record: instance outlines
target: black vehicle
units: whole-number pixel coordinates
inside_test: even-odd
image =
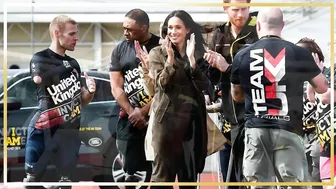
[[[115,182],[121,182],[125,175],[120,158],[118,154],[114,137],[120,108],[111,94],[111,91],[108,72],[87,71],[88,75],[96,80],[96,92],[94,98],[91,103],[82,108],[80,135],[82,143],[80,148],[76,173],[75,181]],[[7,182],[21,182],[25,176],[24,166],[25,146],[27,130],[27,126],[30,120],[37,108],[38,103],[37,101],[36,88],[30,77],[29,70],[9,70],[7,72],[7,143]],[[1,149],[0,156],[0,168],[1,182],[3,182],[3,160],[3,146],[4,142],[3,127],[3,99],[4,101],[3,85],[4,71],[0,69],[0,109],[1,113],[0,118],[0,145]],[[43,178],[43,182],[50,182],[57,178],[56,168],[52,163],[48,167],[46,172]],[[142,182],[149,182],[150,176],[143,172],[138,172],[137,175]],[[103,188],[114,188],[112,187],[100,186]],[[83,74],[81,79],[85,80]]]

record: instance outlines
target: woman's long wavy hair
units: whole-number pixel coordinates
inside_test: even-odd
[[[175,17],[181,19],[184,24],[186,28],[190,29],[190,32],[186,35],[185,42],[189,39],[191,34],[194,33],[195,37],[195,43],[196,41],[195,48],[195,58],[202,58],[205,51],[204,45],[206,44],[201,32],[202,28],[199,24],[195,22],[192,18],[186,11],[182,10],[175,10],[169,14],[166,18],[164,22],[162,27],[161,34],[162,38],[164,38],[167,36],[168,28],[168,22],[170,18]]]

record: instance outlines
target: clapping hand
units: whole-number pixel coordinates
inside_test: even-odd
[[[186,53],[189,59],[190,65],[194,70],[196,66],[195,56],[194,58],[195,46],[195,36],[193,32],[190,36],[190,40],[189,38],[187,41]]]
[[[139,58],[142,63],[142,68],[148,71],[149,69],[149,55],[147,50],[145,46],[144,45],[142,49],[138,41],[135,40],[134,42],[135,44],[135,49],[137,57]]]
[[[166,37],[163,44],[165,45],[167,52],[168,56],[167,61],[171,64],[173,65],[174,63],[174,52],[172,48],[172,43],[169,39],[167,35]]]

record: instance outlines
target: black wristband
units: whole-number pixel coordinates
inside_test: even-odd
[[[225,73],[231,73],[232,64],[231,63],[225,71]]]

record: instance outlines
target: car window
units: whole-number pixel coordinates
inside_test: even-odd
[[[25,78],[13,83],[13,85],[12,86],[8,86],[8,91],[7,96],[10,97],[15,97],[15,98],[20,100],[22,104],[22,107],[31,107],[36,106],[38,105],[37,98],[37,91],[36,86],[30,78]],[[111,94],[111,90],[109,81],[107,81],[97,78],[95,78],[96,84],[96,92],[92,101],[93,102],[109,101],[114,100],[113,96]],[[82,82],[86,87],[86,83],[84,78],[82,78]]]
[[[94,78],[96,82],[96,92],[92,101],[90,102],[94,102],[109,101],[114,100],[114,99],[111,93],[111,89],[109,81],[106,81],[98,78]],[[84,78],[82,78],[82,82],[85,87],[86,87],[86,83]]]
[[[37,106],[37,95],[36,86],[30,78],[31,77],[27,77],[12,84],[14,85],[7,87],[9,88],[7,94],[8,97],[13,97],[17,99],[22,103],[22,107],[30,107]]]

